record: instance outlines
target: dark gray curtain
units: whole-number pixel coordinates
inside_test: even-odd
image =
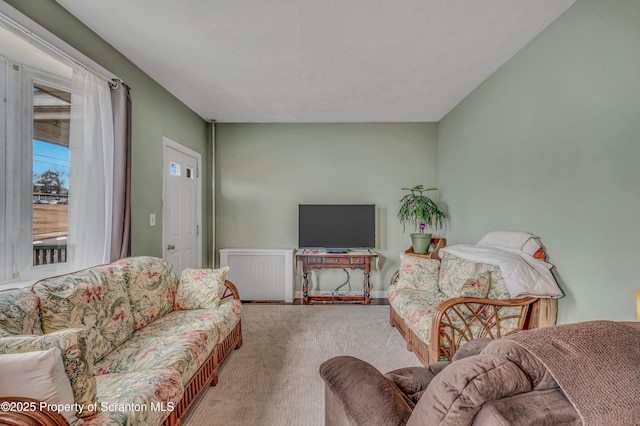
[[[111,99],[113,112],[114,130],[114,174],[111,252],[110,257],[112,262],[118,259],[131,255],[131,159],[131,105],[130,88],[120,80],[112,80],[111,85]]]

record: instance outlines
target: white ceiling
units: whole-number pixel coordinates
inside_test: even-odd
[[[173,0],[55,0],[203,118],[224,122],[387,122],[438,121],[466,96],[570,6],[575,0],[209,0],[177,1]]]

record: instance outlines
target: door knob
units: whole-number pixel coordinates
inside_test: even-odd
[[[171,250],[175,249],[175,245],[169,244],[167,247],[168,250]]]

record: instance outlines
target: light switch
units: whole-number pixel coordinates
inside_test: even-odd
[[[150,216],[150,226],[156,226],[156,215],[153,213],[151,213]]]

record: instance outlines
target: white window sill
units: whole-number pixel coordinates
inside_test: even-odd
[[[0,291],[18,288],[22,288],[31,286],[32,285],[40,279],[41,278],[37,278],[35,279],[23,280],[9,281],[0,283]]]

